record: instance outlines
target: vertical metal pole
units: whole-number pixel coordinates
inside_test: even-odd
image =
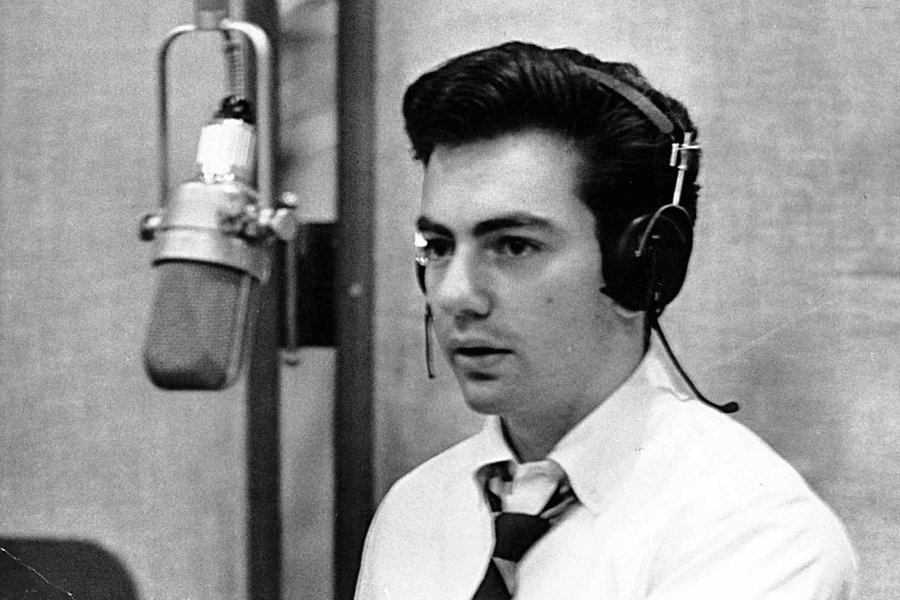
[[[212,30],[216,28],[221,19],[226,18],[229,14],[230,3],[229,0],[194,0],[194,19],[195,25],[201,29]]]
[[[374,219],[375,177],[375,0],[339,2],[338,23],[338,213],[336,337],[337,341],[336,392],[334,416],[335,489],[334,560],[334,600],[350,600],[353,596],[366,531],[374,510],[372,405],[374,389],[373,382]]]
[[[278,244],[274,257],[272,275],[267,285],[263,286],[256,321],[256,332],[246,383],[246,393],[248,428],[247,445],[247,480],[248,520],[247,524],[248,580],[247,597],[251,600],[279,600],[281,596],[282,568],[282,526],[280,492],[280,369],[279,336],[281,324],[279,303],[283,286],[283,244]],[[255,24],[266,32],[271,41],[272,65],[278,66],[278,9],[276,0],[244,0],[242,20]],[[278,149],[278,80],[276,67],[269,75],[272,82],[268,105],[271,110],[271,147]],[[257,97],[255,105],[266,104]],[[251,82],[256,78],[252,76],[247,79]]]

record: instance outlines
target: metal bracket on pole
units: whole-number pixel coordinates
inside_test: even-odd
[[[229,17],[229,0],[195,0],[194,4],[195,12],[195,25],[202,30],[214,30],[219,29],[219,25],[222,20]]]

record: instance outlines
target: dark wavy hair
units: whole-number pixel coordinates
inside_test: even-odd
[[[605,72],[644,94],[679,130],[697,132],[683,105],[653,88],[634,64],[605,62],[571,48],[550,49],[522,42],[512,42],[462,55],[423,75],[407,88],[403,101],[403,116],[415,159],[427,165],[436,145],[454,146],[532,129],[549,131],[574,144],[584,158],[578,185],[579,197],[594,214],[602,253],[609,252],[629,222],[671,202],[676,170],[669,167],[672,138],[663,134],[638,108],[591,77],[592,70]],[[698,156],[691,163],[684,180],[681,204],[696,220]]]

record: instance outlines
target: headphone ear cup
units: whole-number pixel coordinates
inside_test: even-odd
[[[621,306],[629,310],[636,311],[646,310],[646,293],[649,285],[648,276],[649,269],[645,268],[646,256],[639,253],[642,239],[652,215],[645,215],[634,220],[625,227],[616,244],[607,247],[607,256],[602,256],[605,285],[604,292],[612,298]]]
[[[675,205],[666,205],[653,214],[637,218],[625,228],[604,271],[606,279],[606,293],[626,309],[644,311],[653,308],[659,312],[677,296],[685,280],[693,242],[692,221],[689,215],[682,207]]]
[[[654,226],[655,235],[651,236],[653,240],[651,249],[654,256],[655,266],[655,275],[652,279],[651,294],[654,303],[660,310],[673,301],[682,288],[687,276],[687,272],[693,244],[693,222],[686,210],[676,205],[668,205],[660,210]]]

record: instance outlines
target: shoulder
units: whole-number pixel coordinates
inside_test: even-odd
[[[478,457],[477,452],[477,435],[468,438],[443,451],[414,468],[395,482],[391,487],[385,497],[384,502],[396,502],[411,496],[419,498],[440,495],[440,490],[444,488],[472,478]]]
[[[459,554],[459,548],[487,543],[478,537],[481,521],[490,517],[483,514],[486,510],[472,471],[473,463],[478,458],[477,443],[471,438],[443,452],[415,468],[392,485],[379,506],[366,538],[357,590],[357,598],[387,598],[383,590],[414,590],[418,582],[436,580],[449,567],[443,563],[448,548]],[[416,597],[415,591],[397,592],[397,597]],[[456,564],[463,559],[457,556]]]
[[[741,423],[697,401],[674,401],[661,406],[653,418],[650,434],[655,442],[674,454],[673,459],[680,477],[730,485],[724,492],[742,496],[771,492],[809,493],[808,487],[796,470],[754,432]]]
[[[680,402],[667,410],[658,423],[656,436],[660,444],[673,454],[668,483],[674,488],[686,490],[680,496],[685,503],[685,509],[723,515],[753,514],[759,516],[764,512],[793,512],[803,506],[802,515],[794,515],[790,521],[797,523],[812,523],[823,526],[837,520],[830,509],[809,486],[800,473],[748,427],[697,402]]]
[[[746,590],[757,590],[759,598],[779,592],[795,598],[849,598],[855,581],[856,559],[845,528],[832,510],[808,485],[801,475],[758,436],[745,426],[696,402],[686,402],[669,408],[658,426],[660,438],[668,443],[677,456],[669,481],[676,502],[674,516],[662,540],[655,573],[670,585],[682,585],[700,592],[723,588],[713,587],[728,579],[745,583]]]
[[[396,481],[390,488],[379,505],[373,527],[383,530],[397,529],[400,524],[408,525],[418,520],[429,520],[436,507],[446,505],[448,501],[469,489],[476,490],[473,467],[477,459],[476,440],[477,436],[473,436],[451,447],[419,465]]]

